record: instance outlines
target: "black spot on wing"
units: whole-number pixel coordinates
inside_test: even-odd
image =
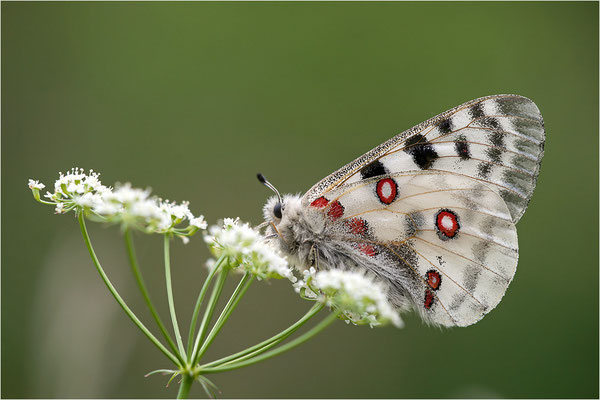
[[[405,147],[404,151],[412,156],[415,163],[421,170],[429,169],[439,157],[433,147],[426,139],[423,135],[417,134],[409,138],[405,143]]]
[[[477,103],[469,108],[469,113],[473,119],[482,117],[485,115],[481,103]]]
[[[477,286],[478,281],[481,273],[482,268],[475,265],[466,265],[463,269],[463,287],[471,293],[474,291]],[[465,297],[466,299],[466,294]]]
[[[383,165],[379,160],[376,160],[362,168],[360,172],[362,179],[366,179],[377,176],[386,175],[387,171]]]
[[[451,132],[452,130],[452,124],[450,119],[449,118],[441,121],[438,125],[438,130],[443,134],[447,134]]]
[[[493,131],[489,136],[490,143],[496,146],[500,147],[504,147],[504,133],[501,131]]]
[[[501,129],[501,125],[497,119],[493,118],[484,118],[480,120],[480,125],[484,127],[493,129],[497,130]]]
[[[486,152],[488,157],[492,162],[499,163],[501,162],[501,156],[503,152],[500,148],[494,147],[493,148],[489,148]]]
[[[491,164],[487,162],[482,162],[478,164],[477,168],[478,172],[478,176],[483,179],[487,179],[489,176],[491,172],[492,164]]]
[[[458,156],[463,160],[467,160],[471,158],[470,150],[469,145],[465,136],[463,135],[458,135],[456,139],[455,140],[455,150]]]

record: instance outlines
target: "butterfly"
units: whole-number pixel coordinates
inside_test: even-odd
[[[400,311],[416,310],[425,322],[445,326],[468,326],[480,320],[500,302],[515,274],[518,258],[517,223],[523,214],[534,191],[544,150],[545,130],[540,110],[530,99],[516,95],[493,95],[472,100],[436,116],[392,138],[334,172],[317,183],[303,195],[280,195],[259,173],[259,179],[278,193],[267,201],[263,211],[269,235],[292,264],[302,269],[314,266],[318,269],[338,268],[365,271],[387,284],[389,301]]]

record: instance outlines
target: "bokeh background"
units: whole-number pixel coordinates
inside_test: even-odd
[[[213,376],[224,397],[473,397],[598,398],[598,2],[472,3],[102,3],[2,2],[2,397],[175,397],[177,384],[165,389],[165,377],[143,375],[170,364],[133,326],[108,293],[91,263],[73,215],[59,216],[33,200],[26,179],[37,178],[51,186],[58,173],[76,165],[101,172],[104,184],[127,180],[169,199],[190,200],[192,211],[204,214],[210,223],[227,215],[259,224],[263,202],[271,193],[256,181],[255,173],[261,171],[283,192],[301,192],[332,171],[399,132],[460,103],[488,94],[517,93],[533,99],[541,109],[547,130],[546,152],[536,193],[519,225],[520,261],[516,277],[499,307],[473,327],[444,330],[425,326],[415,315],[406,315],[406,329],[355,327],[338,323],[297,350],[253,367]],[[284,281],[254,284],[207,356],[213,358],[250,345],[287,326],[309,308]],[[199,237],[187,246],[174,242],[174,279],[176,305],[184,333],[203,277],[208,253]],[[95,248],[120,292],[148,325],[154,328],[129,271],[119,229],[90,226]],[[164,320],[168,322],[159,237],[135,237],[145,276]],[[191,396],[204,396],[197,384]]]

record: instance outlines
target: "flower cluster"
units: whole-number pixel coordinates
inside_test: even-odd
[[[386,294],[386,288],[381,283],[374,281],[358,271],[347,271],[338,269],[326,270],[317,272],[313,267],[303,272],[303,279],[295,283],[294,288],[304,299],[322,301],[332,308],[340,311],[342,318],[357,325],[368,324],[372,327],[391,323],[398,327],[403,327],[403,322],[399,315],[389,303]]]
[[[47,192],[44,197],[49,200],[42,200],[39,193],[45,186],[37,180],[29,180],[29,186],[36,200],[46,204],[54,205],[56,214],[63,214],[73,210],[77,212],[85,212],[88,217],[103,222],[116,223],[148,233],[174,233],[187,242],[187,236],[191,236],[200,229],[206,229],[207,224],[202,216],[196,217],[190,212],[188,202],[176,203],[150,196],[150,189],[133,188],[129,183],[118,185],[115,189],[103,185],[98,178],[99,174],[91,170],[86,174],[83,169],[73,168],[66,174],[60,173],[55,185],[53,193]],[[188,226],[183,228],[177,226],[184,222],[188,221]]]
[[[211,226],[204,238],[214,256],[218,258],[225,255],[228,259],[228,264],[238,270],[248,272],[260,279],[278,278],[276,279],[286,278],[294,282],[297,280],[287,262],[274,247],[268,244],[262,234],[245,223],[240,223],[239,219],[225,218],[221,226]]]

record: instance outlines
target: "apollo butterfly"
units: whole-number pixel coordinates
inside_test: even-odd
[[[426,322],[446,326],[468,326],[478,321],[499,303],[515,274],[518,256],[516,224],[524,213],[535,187],[543,154],[545,132],[542,117],[536,105],[529,99],[516,95],[494,95],[473,100],[434,117],[394,137],[321,180],[303,195],[273,196],[265,205],[264,214],[270,236],[298,267],[359,269],[380,279],[389,287],[389,299],[399,311],[416,310]],[[260,174],[259,179],[274,189]]]

